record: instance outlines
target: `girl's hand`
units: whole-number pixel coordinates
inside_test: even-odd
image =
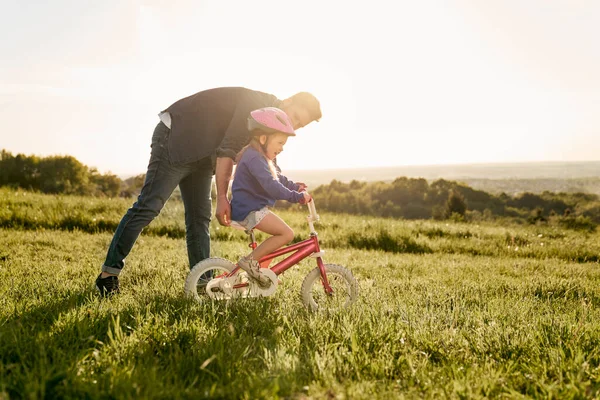
[[[305,183],[297,182],[298,188],[298,190],[296,191],[301,192],[306,191],[308,187]]]
[[[307,204],[312,200],[312,196],[306,192],[302,192],[303,196],[303,203],[301,204]]]

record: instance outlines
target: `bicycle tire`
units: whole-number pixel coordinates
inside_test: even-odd
[[[312,311],[317,311],[323,309],[331,309],[348,308],[358,299],[358,284],[351,271],[342,266],[334,264],[325,264],[325,270],[329,281],[334,291],[332,296],[327,295],[320,279],[320,269],[317,267],[310,271],[303,281],[301,289],[301,297],[305,306]],[[341,282],[339,278],[344,281],[345,285]]]
[[[235,264],[228,260],[221,258],[208,258],[196,264],[189,272],[185,282],[185,290],[186,294],[198,300],[209,297],[205,292],[202,297],[199,292],[199,286],[201,286],[200,279],[204,274],[210,271],[219,270],[225,272],[231,272],[235,268]],[[205,286],[209,280],[207,280],[204,285]]]

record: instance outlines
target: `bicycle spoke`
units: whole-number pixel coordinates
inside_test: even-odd
[[[312,290],[312,294],[315,301],[319,306],[326,309],[343,308],[350,299],[350,295],[351,287],[344,277],[336,273],[330,273],[327,275],[329,284],[333,291],[331,294],[327,294],[325,287],[320,280],[315,281]]]
[[[213,279],[212,277],[226,276],[229,271],[219,267],[214,268],[206,271],[198,280],[196,287],[197,292],[199,296],[206,296],[206,287],[209,282]]]

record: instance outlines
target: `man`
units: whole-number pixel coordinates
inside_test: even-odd
[[[209,225],[211,218],[211,177],[216,174],[217,202],[216,217],[221,225],[229,226],[231,209],[227,196],[228,188],[236,155],[251,139],[247,127],[247,119],[251,111],[265,107],[278,107],[287,113],[296,130],[321,117],[320,103],[311,93],[301,92],[282,101],[270,94],[239,87],[225,87],[203,91],[177,101],[159,114],[160,121],[154,131],[151,146],[152,150],[144,185],[137,200],[120,221],[108,250],[101,273],[96,280],[96,288],[105,296],[120,292],[118,276],[124,266],[124,261],[141,232],[159,213],[178,184],[185,209],[186,239],[190,268],[210,255]]]

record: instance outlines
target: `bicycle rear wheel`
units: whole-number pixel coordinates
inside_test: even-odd
[[[325,264],[325,269],[329,283],[334,292],[330,295],[327,294],[321,280],[320,269],[317,267],[310,272],[304,280],[301,289],[301,294],[302,300],[306,307],[313,311],[324,310],[343,309],[351,306],[358,299],[358,284],[351,271],[339,265],[331,264]]]
[[[208,258],[196,264],[189,273],[186,279],[185,286],[185,293],[198,300],[209,297],[207,290],[207,284],[214,278],[228,274],[236,267],[231,261],[220,258]]]

